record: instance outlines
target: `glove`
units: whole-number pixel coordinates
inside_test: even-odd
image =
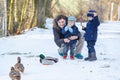
[[[67,25],[64,30],[67,31],[69,28]]]
[[[73,29],[69,27],[69,31],[72,33],[73,33]]]

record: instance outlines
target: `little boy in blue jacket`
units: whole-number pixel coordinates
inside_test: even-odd
[[[82,26],[82,29],[86,32],[84,36],[87,43],[88,53],[88,57],[85,58],[86,61],[93,61],[97,60],[95,48],[94,47],[97,40],[97,38],[98,32],[97,34],[98,29],[97,29],[100,24],[97,14],[95,10],[91,10],[87,13],[88,21],[86,27]]]
[[[68,25],[66,26],[62,29],[62,33],[64,36],[64,38],[66,38],[70,40],[70,42],[66,43],[63,44],[64,47],[63,52],[63,59],[66,59],[67,57],[67,53],[70,48],[70,59],[74,60],[72,59],[74,59],[74,50],[76,45],[77,39],[79,39],[80,35],[81,36],[79,31],[77,27],[76,25],[75,27],[75,23],[76,19],[74,16],[69,16],[68,19]],[[78,38],[73,40],[70,39],[71,36],[77,36]]]

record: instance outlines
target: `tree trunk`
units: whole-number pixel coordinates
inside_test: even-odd
[[[4,13],[5,17],[4,15],[5,21],[5,36],[9,35],[8,34],[7,27],[7,0],[5,0],[4,3],[5,15]]]
[[[44,22],[45,23],[46,16],[50,15],[50,9],[47,8],[51,8],[50,7],[52,0],[39,0],[39,2],[38,6],[39,4],[38,8],[39,6],[38,11],[38,24],[36,24],[40,27],[45,28]],[[47,9],[48,9],[48,10],[47,11]]]
[[[13,6],[13,1],[15,0],[10,0],[9,5],[10,6],[9,11],[10,9],[8,16],[9,14],[9,16],[8,29],[9,33],[13,34],[11,33],[13,33],[12,29],[13,31],[13,26],[12,28],[13,24],[13,8],[12,10]]]

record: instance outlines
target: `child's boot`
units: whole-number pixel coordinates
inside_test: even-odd
[[[93,52],[90,54],[91,58],[90,56],[89,61],[93,61],[97,60],[96,54],[97,53]]]
[[[67,55],[65,55],[64,54],[63,59],[66,59],[67,57]]]
[[[72,60],[74,60],[74,55],[71,55],[70,58]]]
[[[87,57],[83,60],[88,61],[89,60],[91,56],[89,52],[88,54],[88,57]]]

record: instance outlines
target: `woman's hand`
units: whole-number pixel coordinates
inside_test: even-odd
[[[64,41],[65,43],[69,43],[71,41],[69,39],[65,38]]]
[[[72,36],[68,39],[73,40],[78,39],[78,36]]]

